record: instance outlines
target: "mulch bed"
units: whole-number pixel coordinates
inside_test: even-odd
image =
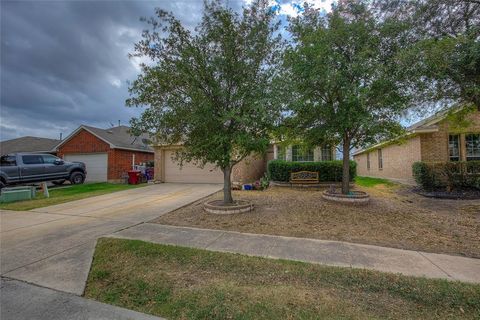
[[[419,188],[413,188],[412,191],[416,193],[425,197],[443,199],[448,199],[469,200],[480,199],[480,190],[475,189],[461,190],[453,190],[449,192],[444,189],[429,191]]]

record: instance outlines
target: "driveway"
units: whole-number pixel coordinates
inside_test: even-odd
[[[79,295],[83,293],[90,266],[96,239],[112,233],[152,219],[207,196],[221,189],[222,185],[208,184],[160,184],[84,199],[63,204],[26,211],[0,211],[1,226],[0,267],[2,276],[20,280],[46,287]]]

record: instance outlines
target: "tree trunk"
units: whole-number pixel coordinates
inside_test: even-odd
[[[350,161],[349,157],[350,147],[350,139],[344,138],[343,145],[343,164],[342,185],[342,194],[348,194],[350,190]]]
[[[223,203],[225,205],[233,203],[233,201],[231,189],[231,176],[232,166],[230,165],[222,169],[224,176],[224,186],[223,190],[224,194]]]

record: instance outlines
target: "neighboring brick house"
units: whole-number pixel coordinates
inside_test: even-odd
[[[437,114],[413,125],[407,129],[407,135],[396,140],[383,142],[369,148],[355,152],[353,156],[357,164],[357,175],[384,178],[408,184],[416,184],[411,171],[414,162],[419,161],[433,162],[438,161],[461,161],[480,160],[480,110],[467,115],[468,127],[459,129],[449,121],[448,112]]]
[[[139,137],[132,136],[129,132],[130,127],[121,126],[105,129],[98,128],[82,125],[73,132],[56,146],[58,156],[63,158],[67,161],[76,161],[85,162],[87,169],[87,177],[86,181],[101,181],[118,182],[122,180],[128,170],[132,169],[133,165],[137,165],[154,160],[154,151],[148,144],[148,136],[144,135]]]
[[[283,159],[289,161],[312,161],[333,160],[335,156],[332,148],[329,147],[325,148],[320,147],[309,149],[305,149],[295,145],[293,146],[283,147],[277,144],[271,144],[265,155],[253,155],[246,158],[233,167],[231,180],[235,183],[250,183],[259,179],[265,174],[268,161],[275,159]],[[174,159],[175,153],[182,146],[166,146],[160,145],[154,147],[155,151],[155,179],[162,182],[206,183],[223,183],[223,174],[221,170],[211,165],[207,165],[201,168],[191,163],[185,163],[182,168]]]

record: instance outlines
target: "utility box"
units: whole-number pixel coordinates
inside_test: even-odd
[[[31,197],[32,199],[36,197],[36,191],[37,191],[35,186],[18,186],[16,187],[8,187],[1,190],[2,194],[4,191],[8,191],[25,190],[29,190],[31,193]]]
[[[25,200],[29,200],[32,199],[32,194],[31,190],[27,189],[13,190],[7,190],[3,189],[1,192],[0,198],[0,202],[5,202],[3,203],[12,202]]]

